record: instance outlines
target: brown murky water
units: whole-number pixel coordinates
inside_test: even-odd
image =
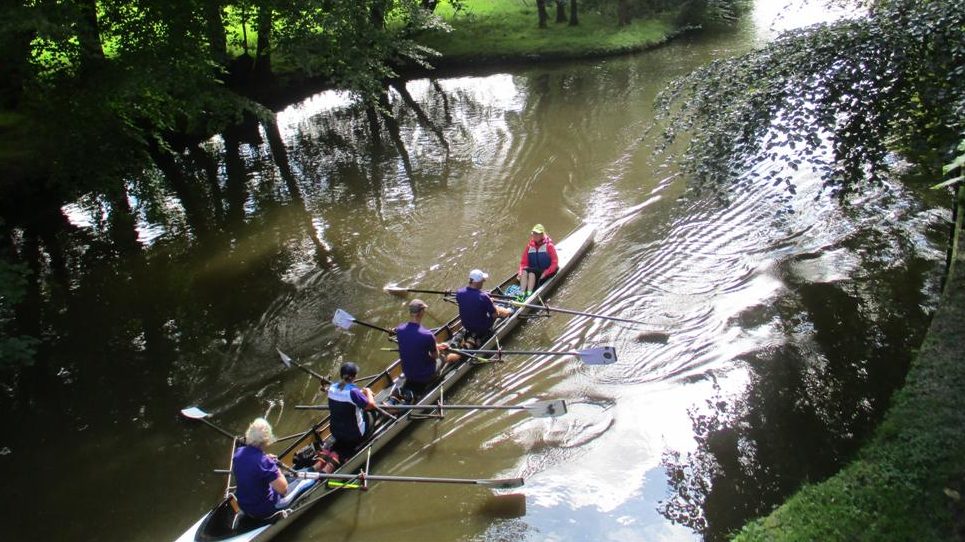
[[[458,288],[474,266],[501,277],[514,270],[530,227],[539,221],[557,239],[584,221],[598,226],[596,245],[551,299],[560,306],[652,322],[646,327],[561,315],[525,324],[505,345],[522,350],[616,345],[621,362],[609,367],[585,367],[573,358],[524,357],[476,370],[451,397],[460,403],[512,403],[537,398],[566,398],[571,412],[561,418],[535,419],[516,413],[455,413],[412,429],[373,462],[373,473],[475,477],[526,476],[526,485],[515,496],[469,487],[376,484],[369,492],[344,495],[290,529],[285,540],[677,540],[697,537],[656,512],[669,491],[661,459],[663,452],[695,448],[688,408],[701,408],[717,386],[731,394],[757,382],[755,363],[780,364],[780,349],[794,343],[825,364],[829,348],[870,363],[853,371],[875,374],[873,354],[832,346],[855,334],[871,336],[906,356],[914,344],[894,345],[887,330],[897,320],[919,334],[933,303],[943,254],[944,212],[931,210],[897,184],[864,195],[860,208],[843,212],[802,172],[796,197],[766,185],[734,195],[728,207],[691,194],[672,157],[653,153],[652,100],[665,82],[704,63],[742,51],[769,35],[768,14],[759,14],[754,24],[735,34],[681,40],[661,49],[627,58],[527,68],[502,73],[410,82],[407,88],[442,128],[449,150],[410,114],[401,118],[407,158],[390,145],[373,149],[365,134],[364,116],[348,110],[348,97],[333,92],[312,97],[280,113],[278,122],[297,192],[279,171],[267,143],[240,147],[249,174],[243,219],[252,226],[223,247],[195,253],[188,274],[218,296],[199,295],[193,325],[175,322],[179,347],[161,375],[148,366],[116,376],[110,346],[79,351],[78,358],[100,358],[104,378],[87,379],[70,398],[46,398],[65,414],[28,417],[9,446],[1,442],[7,464],[20,466],[3,509],[11,514],[12,540],[172,540],[190,525],[220,496],[222,479],[208,471],[226,465],[229,443],[216,433],[176,421],[178,408],[200,403],[224,426],[240,432],[253,416],[266,415],[281,436],[297,431],[313,419],[292,406],[320,401],[316,385],[305,374],[284,371],[273,350],[278,347],[325,375],[349,358],[373,373],[394,358],[378,331],[337,332],[329,322],[336,307],[374,324],[391,327],[404,319],[402,299],[383,294],[383,285],[401,284],[433,289]],[[152,251],[187,241],[185,228],[144,220],[140,239]],[[874,403],[879,390],[895,385],[861,379],[840,395],[862,405]],[[431,324],[453,316],[455,306],[428,295]],[[647,329],[669,332],[666,344],[638,340]],[[206,329],[206,318],[237,323],[230,331]],[[127,398],[120,406],[101,409],[113,394]],[[820,315],[852,315],[828,325]]]

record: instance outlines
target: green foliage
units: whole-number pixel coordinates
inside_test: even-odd
[[[711,26],[735,24],[739,17],[751,9],[752,3],[747,0],[688,0],[681,3],[678,20],[680,24],[689,25],[706,25]]]
[[[957,149],[957,150],[962,153],[957,156],[949,163],[943,166],[942,171],[943,175],[948,175],[958,170],[959,175],[936,185],[931,188],[938,189],[951,186],[965,179],[965,175],[961,174],[965,171],[965,140],[962,140]]]
[[[36,338],[17,334],[14,319],[14,307],[22,301],[26,293],[27,277],[30,271],[24,264],[12,264],[0,258],[0,372],[31,364],[39,342]]]
[[[793,169],[806,159],[814,163],[832,191],[844,193],[866,181],[875,183],[888,168],[888,153],[898,151],[932,173],[947,161],[965,126],[965,0],[938,2],[923,0],[883,0],[872,3],[868,17],[808,28],[791,33],[757,51],[732,60],[719,61],[674,83],[657,101],[666,121],[665,132],[669,143],[684,133],[690,138],[686,160],[698,186],[720,189],[740,177],[749,184],[758,173],[747,174],[760,159],[787,159]],[[770,171],[763,174],[793,190],[789,177]],[[829,143],[832,156],[823,154]]]
[[[563,24],[550,24],[544,30],[536,27],[536,9],[533,3],[524,5],[515,0],[470,1],[466,1],[464,11],[460,13],[452,13],[442,6],[437,10],[453,28],[452,33],[434,32],[424,34],[419,41],[442,53],[444,62],[463,63],[537,57],[550,58],[573,58],[632,51],[664,42],[676,29],[667,16],[634,21],[630,26],[618,27],[612,17],[596,11],[581,11],[579,26],[573,27]]]

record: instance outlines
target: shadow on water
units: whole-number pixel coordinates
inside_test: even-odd
[[[872,230],[845,236],[836,243],[783,260],[778,271],[788,289],[766,305],[753,306],[736,315],[735,322],[747,332],[768,327],[776,329],[784,340],[739,356],[750,372],[746,390],[734,394],[724,393],[716,384],[713,396],[689,411],[697,446],[693,452],[667,451],[663,459],[672,493],[660,504],[660,512],[671,521],[688,526],[708,540],[725,540],[749,520],[767,514],[804,483],[816,483],[836,473],[869,436],[886,411],[892,393],[902,384],[915,348],[926,331],[935,299],[934,270],[936,262],[915,254],[911,239],[901,226],[883,225]],[[849,210],[855,223],[872,220],[879,204],[911,218],[916,212],[880,193],[869,198],[873,212],[853,207]],[[936,223],[929,234],[940,239]],[[860,276],[849,275],[848,269],[861,269]]]
[[[322,374],[331,374],[344,358],[376,371],[393,359],[383,335],[365,330],[339,335],[328,321],[337,307],[381,326],[397,324],[404,304],[380,291],[389,282],[443,289],[463,285],[468,270],[479,265],[496,274],[513,272],[527,228],[539,221],[560,237],[584,219],[598,226],[597,246],[557,293],[561,306],[652,322],[642,328],[560,316],[529,323],[511,341],[525,349],[566,348],[612,343],[620,350],[620,364],[592,370],[570,360],[526,359],[478,370],[453,393],[468,403],[566,397],[572,407],[567,417],[548,421],[509,416],[455,417],[410,431],[380,463],[387,473],[432,475],[522,473],[528,478],[521,496],[425,488],[413,503],[411,488],[384,486],[336,501],[285,539],[421,540],[588,539],[604,532],[631,539],[688,538],[654,510],[662,500],[666,516],[716,540],[801,484],[828,476],[867,436],[904,373],[934,303],[938,215],[920,210],[914,197],[896,190],[895,202],[873,195],[850,214],[823,200],[802,199],[793,215],[786,200],[765,186],[737,195],[726,209],[689,192],[673,160],[654,156],[648,129],[654,95],[670,77],[747,45],[715,37],[678,43],[638,57],[548,66],[474,77],[390,83],[381,110],[336,93],[323,93],[198,145],[152,149],[157,167],[124,193],[44,211],[23,231],[3,230],[3,246],[19,244],[32,274],[25,317],[46,340],[35,365],[0,398],[17,427],[0,441],[0,466],[10,487],[43,488],[34,500],[3,506],[4,524],[17,539],[171,540],[201,515],[223,490],[223,478],[203,474],[226,463],[230,451],[223,438],[176,421],[179,408],[200,403],[227,428],[240,431],[255,415],[267,415],[279,434],[294,433],[310,419],[289,405],[320,401],[317,385],[303,375],[283,371],[274,351],[277,346]],[[747,390],[736,393],[723,384],[734,374],[746,374]],[[455,308],[431,299],[433,316],[445,321]],[[29,510],[58,510],[59,522],[39,521]]]

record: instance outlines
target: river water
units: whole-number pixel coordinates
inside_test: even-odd
[[[292,175],[284,173],[267,142],[239,146],[247,178],[237,227],[229,241],[201,246],[173,195],[163,221],[144,211],[137,234],[156,271],[137,291],[164,308],[165,360],[102,341],[97,323],[121,319],[89,299],[90,322],[77,322],[58,358],[64,386],[19,412],[10,440],[0,443],[8,487],[3,513],[7,540],[172,540],[219,499],[224,481],[209,471],[226,466],[230,443],[213,431],[176,420],[179,408],[196,404],[213,413],[215,422],[240,433],[254,416],[266,415],[280,436],[296,432],[314,418],[292,406],[321,401],[315,382],[277,362],[278,347],[318,372],[332,375],[343,360],[356,360],[364,373],[375,372],[394,359],[383,333],[362,328],[340,333],[329,322],[336,307],[385,328],[403,321],[405,300],[382,292],[390,283],[436,290],[461,287],[469,270],[479,266],[497,277],[512,274],[532,224],[542,223],[557,240],[584,221],[597,226],[596,245],[550,300],[559,306],[650,322],[637,326],[559,314],[526,324],[503,345],[515,349],[577,349],[606,344],[617,346],[620,363],[601,367],[582,366],[575,358],[519,357],[476,370],[448,399],[460,403],[515,403],[535,399],[566,398],[571,412],[551,420],[504,413],[456,413],[421,424],[375,458],[371,471],[383,474],[476,477],[524,476],[527,484],[515,494],[499,495],[475,487],[377,484],[370,491],[346,494],[291,528],[284,540],[687,540],[702,536],[657,511],[673,494],[663,462],[668,451],[708,458],[694,421],[745,423],[731,449],[739,468],[728,470],[727,450],[714,449],[719,489],[756,479],[756,491],[708,496],[702,535],[715,539],[801,480],[829,475],[867,434],[900,381],[937,301],[947,215],[897,183],[863,192],[843,209],[801,167],[795,196],[764,183],[729,194],[729,204],[692,192],[673,155],[655,153],[652,99],[667,81],[713,60],[739,53],[771,37],[777,28],[828,15],[814,12],[773,21],[778,9],[763,3],[741,31],[680,39],[660,49],[635,56],[409,82],[407,88],[442,132],[447,146],[397,100],[406,157],[388,139],[379,147],[370,141],[363,116],[342,93],[321,93],[279,112],[277,121]],[[428,294],[430,325],[454,315],[454,306]],[[77,225],[96,229],[96,216],[79,207],[68,210]],[[647,340],[646,331],[666,331],[667,342]],[[231,146],[216,138],[209,147],[220,154]],[[184,297],[163,298],[179,284]]]

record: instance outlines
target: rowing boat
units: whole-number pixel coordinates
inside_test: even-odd
[[[357,484],[319,482],[297,496],[289,505],[287,515],[273,523],[258,521],[237,512],[233,496],[229,495],[179,537],[175,542],[263,542],[271,539],[316,505],[348,487],[357,487]],[[357,476],[370,458],[420,417],[414,410],[403,410],[394,419],[384,416],[379,416],[370,435],[355,455],[345,460],[333,474]],[[549,294],[578,262],[593,242],[594,228],[584,224],[556,244],[558,256],[558,271],[537,288],[524,302],[539,300]],[[431,405],[441,400],[442,396],[472,370],[476,363],[469,358],[451,365],[417,404]],[[324,418],[307,430],[291,444],[276,454],[283,464],[292,465],[298,452],[329,438],[328,417]],[[394,386],[401,386],[404,381],[400,360],[396,360],[369,382],[368,386],[372,391],[378,403],[383,403],[389,398]],[[497,322],[493,335],[480,349],[492,349],[535,309],[523,306],[509,316]],[[437,342],[450,341],[462,328],[457,316],[435,331]],[[498,294],[505,292],[516,280],[515,274],[507,278],[491,291]]]

